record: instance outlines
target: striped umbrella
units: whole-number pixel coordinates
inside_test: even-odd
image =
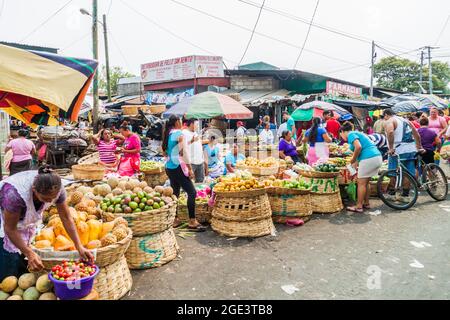
[[[97,67],[98,63],[93,60],[71,58],[48,53],[24,50],[0,44],[0,108],[5,112],[33,128],[40,125],[51,126],[59,125],[62,119],[77,121],[79,112]]]
[[[239,102],[228,96],[212,92],[205,92],[194,96],[186,98],[173,106],[167,111],[163,115],[164,118],[168,118],[172,115],[183,116],[188,119],[208,119],[215,118],[238,119],[253,119],[253,113]]]
[[[300,106],[291,114],[292,118],[296,121],[310,121],[314,117],[322,117],[324,111],[333,111],[335,119],[339,119],[341,116],[346,115],[350,113],[341,107],[333,104],[322,101],[312,101],[314,102],[307,103]]]

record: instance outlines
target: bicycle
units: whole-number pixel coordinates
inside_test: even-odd
[[[443,170],[436,163],[426,164],[423,162],[420,152],[417,157],[419,168],[422,168],[422,173],[419,179],[409,173],[406,168],[399,159],[397,168],[393,170],[387,170],[381,173],[377,183],[377,192],[380,199],[388,206],[396,210],[406,210],[410,208],[417,202],[419,191],[426,191],[435,201],[445,201],[448,193],[448,185],[446,176]],[[389,179],[389,185],[386,189],[385,182]]]

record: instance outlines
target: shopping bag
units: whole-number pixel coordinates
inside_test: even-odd
[[[350,182],[348,186],[346,187],[346,191],[349,198],[351,200],[354,202],[356,201],[357,193],[357,187],[355,182]]]

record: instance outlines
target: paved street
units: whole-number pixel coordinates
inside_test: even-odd
[[[127,299],[450,299],[450,201],[436,202],[426,195],[422,195],[414,208],[405,212],[388,210],[380,201],[373,201],[375,208],[371,210],[372,214],[353,214],[344,212],[334,215],[314,215],[313,219],[302,227],[294,228],[277,225],[277,236],[254,239],[240,239],[230,240],[211,231],[185,239],[177,237],[181,250],[179,258],[160,268],[145,271],[133,272],[134,286]],[[282,286],[290,286],[294,292],[289,295],[289,287]],[[373,215],[377,210],[381,210],[381,214]]]

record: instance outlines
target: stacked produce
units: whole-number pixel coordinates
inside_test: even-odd
[[[333,143],[332,143],[328,145],[329,149],[330,155],[337,157],[341,157],[351,155],[352,153],[352,151],[350,149],[350,145],[346,143],[347,144],[340,145]]]
[[[352,157],[341,158],[337,157],[338,158],[332,158],[328,159],[327,163],[330,164],[334,165],[337,167],[341,168],[346,167],[349,163],[350,165]]]
[[[141,171],[145,171],[162,170],[164,167],[164,163],[155,161],[141,161],[140,169]]]
[[[31,273],[26,273],[17,278],[13,276],[7,277],[0,282],[0,300],[56,300],[56,295],[52,292],[53,286],[52,282],[48,278],[47,274],[37,277]]]
[[[318,172],[325,172],[336,173],[340,171],[338,167],[336,165],[332,164],[331,164],[323,163],[325,164],[320,164],[314,167],[314,170]]]
[[[264,183],[266,187],[271,187],[282,188],[298,190],[308,190],[311,188],[311,184],[302,179],[292,179],[286,180],[274,179],[276,180],[268,179],[270,180],[266,180],[262,183]]]
[[[268,158],[263,160],[259,160],[255,158],[251,157],[247,157],[245,160],[239,161],[237,162],[237,166],[252,167],[256,167],[267,168],[276,166],[280,165],[276,158],[270,157]]]
[[[258,181],[255,177],[233,176],[229,177],[228,175],[224,177],[220,178],[218,183],[214,187],[214,192],[229,192],[244,191],[261,189],[265,188],[264,182]]]

